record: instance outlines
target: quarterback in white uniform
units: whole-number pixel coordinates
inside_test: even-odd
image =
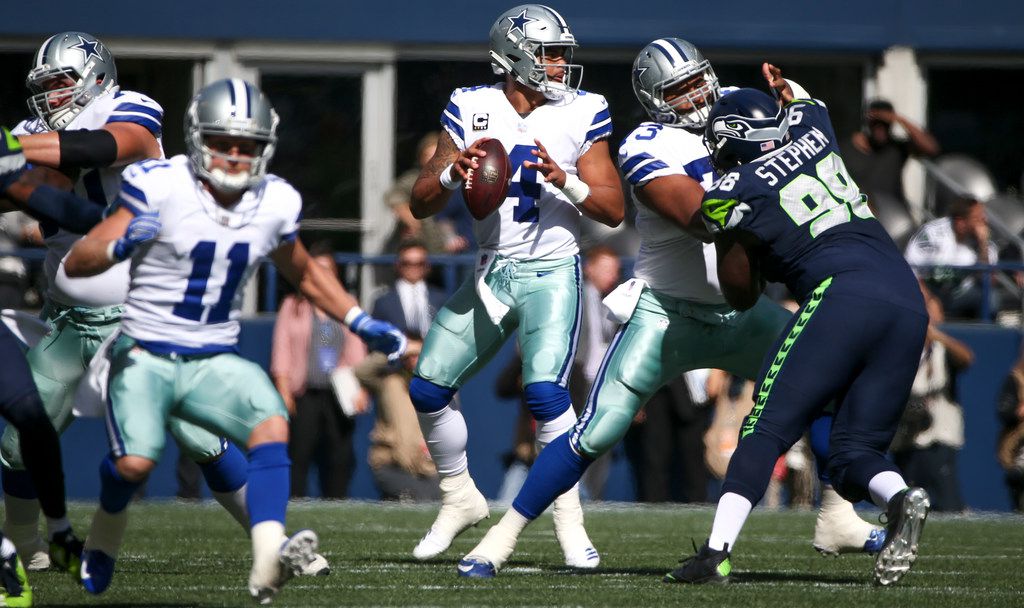
[[[417,218],[438,213],[484,154],[477,147],[482,137],[498,139],[509,155],[513,176],[505,201],[492,215],[474,224],[480,248],[475,280],[467,281],[437,315],[427,335],[409,392],[441,480],[442,506],[435,523],[413,551],[415,558],[428,559],[446,550],[458,534],[489,515],[486,501],[469,475],[466,454],[467,429],[461,413],[449,405],[455,393],[470,376],[488,362],[510,335],[517,334],[522,355],[525,401],[537,423],[537,442],[541,447],[570,428],[575,419],[566,385],[580,325],[579,231],[582,214],[613,227],[621,222],[624,212],[621,187],[605,141],[613,127],[605,98],[578,89],[582,67],[571,62],[576,41],[564,19],[548,6],[528,4],[504,12],[490,30],[490,55],[495,73],[505,76],[503,83],[455,90],[441,116],[442,129],[436,153],[423,169],[413,189],[410,207]],[[555,528],[568,566],[595,568],[599,559],[584,529],[577,488],[570,488],[555,504]]]
[[[576,483],[588,466],[622,439],[637,412],[663,384],[689,370],[716,367],[746,378],[756,378],[765,353],[776,340],[791,315],[780,306],[763,297],[750,311],[736,312],[726,302],[717,283],[717,269],[714,246],[703,244],[709,238],[699,214],[703,192],[716,179],[701,133],[710,107],[722,93],[711,65],[693,45],[676,37],[654,40],[640,52],[633,66],[633,90],[653,121],[642,123],[624,139],[619,151],[619,166],[637,201],[637,228],[642,239],[633,278],[605,300],[623,325],[605,355],[595,384],[574,430],[555,440],[538,458],[510,510],[462,562],[481,577],[492,577],[511,555],[521,530],[548,507],[557,491]],[[848,502],[846,517],[854,519],[856,549],[874,540],[873,527],[857,518]],[[764,74],[775,88],[790,86],[778,74]]]
[[[43,316],[52,330],[28,351],[28,360],[48,416],[59,433],[73,421],[72,408],[76,388],[94,354],[119,323],[128,286],[128,263],[117,264],[97,276],[71,279],[66,275],[63,262],[73,243],[101,219],[102,213],[120,190],[123,166],[146,158],[161,158],[162,107],[147,96],[118,87],[115,61],[103,43],[85,32],[63,32],[46,39],[36,54],[27,80],[30,91],[29,105],[37,117],[22,122],[15,130],[27,161],[35,166],[26,182],[50,181],[58,169],[77,176],[73,188],[78,197],[68,195],[64,212],[71,211],[77,218],[75,231],[57,227],[63,217],[59,212],[39,214],[40,206],[49,195],[65,194],[60,190],[38,186],[19,203],[39,219],[47,249],[45,265],[48,288]],[[2,446],[6,534],[29,559],[28,569],[44,569],[51,560],[38,533],[38,506],[22,464],[20,438],[11,426],[4,430]],[[186,454],[200,464],[215,497],[240,521],[245,521],[244,506],[245,462],[240,451],[207,431],[174,418],[168,427]],[[55,554],[58,563],[67,559]]]
[[[236,355],[242,285],[267,255],[312,303],[349,327],[372,346],[397,358],[404,350],[405,338],[394,326],[370,318],[327,270],[312,262],[297,236],[302,199],[289,184],[265,173],[276,143],[277,116],[266,97],[253,84],[233,78],[208,85],[193,98],[186,115],[187,156],[140,163],[128,168],[113,213],[76,244],[65,263],[69,277],[95,275],[131,257],[130,286],[120,335],[111,345],[107,423],[112,451],[101,467],[102,498],[83,551],[81,581],[90,593],[102,593],[109,585],[127,521],[125,512],[132,493],[153,469],[162,450],[167,419],[173,414],[249,447],[247,505],[253,549],[253,565],[249,579],[250,594],[260,602],[268,602],[292,574],[298,574],[316,558],[317,536],[309,529],[285,539],[284,524],[289,488],[288,433],[287,414],[278,392],[259,366]]]

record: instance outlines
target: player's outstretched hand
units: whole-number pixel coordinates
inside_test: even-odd
[[[363,312],[352,321],[350,328],[367,344],[369,348],[387,354],[389,363],[395,363],[404,353],[407,347],[407,338],[397,327],[388,322],[375,319]]]
[[[453,175],[451,175],[456,181],[468,179],[470,170],[478,168],[478,163],[473,159],[486,156],[486,152],[477,146],[488,138],[480,138],[471,145],[461,152],[453,164],[452,169]]]
[[[6,128],[0,126],[0,194],[6,191],[9,186],[24,172],[26,163],[22,148],[17,138]]]
[[[527,169],[534,169],[541,173],[544,177],[546,182],[550,183],[560,189],[564,187],[566,182],[566,173],[550,156],[546,149],[540,141],[535,139],[535,143],[538,149],[532,151],[533,156],[538,160],[534,162],[527,161],[523,163],[523,167]]]
[[[773,94],[784,104],[788,103],[795,98],[793,90],[789,83],[782,77],[781,69],[772,64],[765,62],[762,66],[762,73]]]
[[[113,257],[121,262],[131,256],[137,246],[158,237],[161,226],[158,216],[158,212],[146,212],[135,216],[130,222],[124,236],[115,242],[112,252]]]

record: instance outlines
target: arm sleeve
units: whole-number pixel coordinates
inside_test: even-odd
[[[465,140],[465,131],[459,101],[459,90],[455,90],[452,94],[447,105],[441,114],[440,121],[442,126],[449,134],[460,149],[465,149],[467,144]]]
[[[51,222],[66,230],[78,234],[84,234],[101,221],[103,216],[103,208],[89,201],[80,198],[72,192],[64,191],[44,184],[36,187],[26,203],[26,211],[37,220]]]

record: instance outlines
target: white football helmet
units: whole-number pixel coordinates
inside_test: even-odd
[[[113,58],[103,43],[90,34],[71,31],[57,34],[47,39],[36,53],[26,83],[31,95],[27,101],[30,111],[55,131],[65,127],[93,100],[109,91],[117,85],[117,73]],[[65,78],[72,83],[65,86],[48,89],[54,79]]]
[[[693,44],[678,38],[663,38],[651,42],[642,49],[634,63],[632,77],[634,92],[652,120],[671,127],[680,127],[692,130],[700,130],[704,128],[710,108],[721,95],[718,78],[709,62]],[[698,87],[674,99],[670,103],[665,101],[664,94],[665,90],[699,75],[703,76],[703,83]]]
[[[511,74],[517,82],[543,93],[547,98],[554,100],[576,93],[581,83],[583,66],[572,63],[572,55],[577,43],[567,24],[558,12],[544,5],[529,4],[516,7],[505,12],[499,17],[490,30],[490,55],[494,72],[499,75]],[[543,63],[544,57],[549,55],[546,50],[555,47],[564,52],[565,63]],[[564,68],[561,81],[548,79],[547,70],[550,66]]]
[[[187,153],[193,172],[219,190],[227,192],[240,192],[258,184],[266,174],[269,163],[273,156],[277,140],[276,134],[279,118],[266,96],[255,85],[241,79],[234,78],[217,81],[206,86],[193,97],[186,112],[184,124]],[[212,135],[230,136],[254,140],[260,144],[259,152],[251,158],[238,159],[212,149],[206,145],[205,138]],[[214,157],[250,162],[249,172],[231,174],[219,169],[211,169],[211,162]]]

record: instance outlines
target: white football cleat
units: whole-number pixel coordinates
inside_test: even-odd
[[[28,559],[24,560],[24,565],[27,571],[41,571],[48,570],[51,566],[51,561],[46,543],[43,542],[42,538],[37,536],[33,542],[30,550],[18,553],[26,555]]]
[[[600,562],[600,555],[594,547],[584,527],[584,521],[582,509],[579,498],[579,488],[578,484],[554,500],[553,514],[555,533],[563,552],[566,565],[573,568],[588,569],[596,568]]]
[[[413,550],[414,557],[420,561],[432,558],[447,550],[455,538],[464,531],[490,516],[486,499],[476,487],[466,470],[458,475],[444,478],[440,482],[442,494],[442,506],[431,528]]]
[[[330,565],[324,556],[318,553],[315,553],[312,560],[307,564],[303,565],[301,571],[300,576],[328,576],[331,572]]]
[[[863,552],[873,554],[879,551],[885,539],[884,530],[860,518],[854,509],[852,504],[844,499],[828,484],[822,487],[822,500],[816,523],[813,547],[823,555],[830,556],[837,556],[844,553],[858,553]]]
[[[298,576],[315,561],[317,557],[323,558],[316,553],[318,546],[318,538],[315,532],[307,529],[299,531],[290,537],[282,544],[278,554],[277,572],[268,580],[258,580],[257,569],[255,565],[249,579],[249,591],[254,600],[261,605],[269,604],[285,584],[294,576]]]

